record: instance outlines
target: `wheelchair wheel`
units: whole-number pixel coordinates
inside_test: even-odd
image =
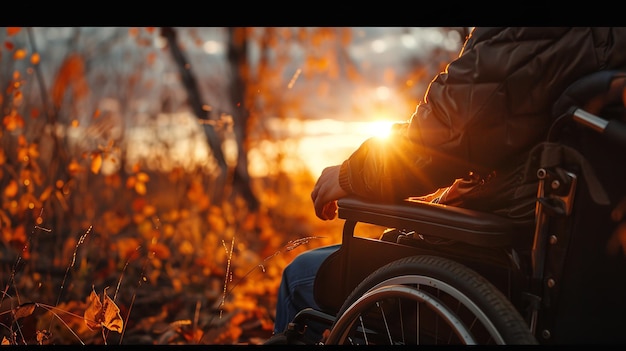
[[[341,308],[326,340],[326,344],[473,344],[538,344],[527,324],[513,305],[497,288],[470,268],[445,258],[433,256],[414,256],[397,260],[378,269],[361,282],[348,297]]]

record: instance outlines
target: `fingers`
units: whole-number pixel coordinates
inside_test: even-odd
[[[335,218],[337,214],[337,209],[338,209],[336,201],[332,201],[327,203],[323,206],[323,210],[322,212],[325,220],[331,220]]]
[[[314,205],[315,212],[317,217],[324,220],[326,219],[324,214],[325,210],[324,211],[325,204],[320,197],[320,191],[324,182],[324,170],[316,182],[314,187],[311,193],[311,199]]]
[[[335,218],[336,210],[336,201],[325,202],[321,197],[317,196],[320,192],[316,192],[315,197],[312,193],[312,198],[314,205],[315,212],[317,217],[323,220],[331,220]]]
[[[336,200],[347,194],[341,188],[339,184],[338,177],[340,166],[332,166],[324,169],[317,181],[311,193],[311,198],[314,204],[315,213],[317,217],[323,220],[331,220],[337,217],[337,205]]]
[[[336,201],[331,201],[324,203],[314,204],[315,212],[317,217],[323,220],[331,220],[337,217],[337,209],[338,209]]]

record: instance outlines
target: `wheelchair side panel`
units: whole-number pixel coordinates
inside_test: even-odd
[[[325,261],[320,268],[315,283],[315,299],[322,309],[329,313],[336,313],[350,293],[360,282],[377,269],[386,264],[404,257],[419,255],[437,255],[453,259],[464,264],[486,276],[509,297],[513,289],[511,285],[512,280],[511,276],[519,272],[511,266],[507,252],[502,248],[487,248],[475,247],[462,243],[456,245],[454,250],[450,250],[451,246],[447,245],[442,247],[432,246],[420,241],[415,245],[407,245],[361,237],[354,233],[356,222],[348,219],[344,226],[344,236],[341,248]],[[467,252],[475,251],[473,255]]]
[[[626,201],[626,157],[622,151],[603,140],[596,134],[585,131],[572,143],[576,145],[590,162],[595,172],[610,198],[611,206],[594,204],[585,181],[579,182],[572,216],[564,220],[556,220],[551,223],[550,231],[558,240],[549,247],[544,278],[543,312],[538,325],[537,336],[540,342],[551,343],[626,343],[626,268],[625,246],[619,246],[619,240],[615,242],[618,227],[626,222],[626,217],[618,220],[611,214],[620,202]],[[609,247],[611,242],[618,244],[612,252]]]

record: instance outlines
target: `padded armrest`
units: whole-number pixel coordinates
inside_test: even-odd
[[[515,222],[511,220],[493,214],[480,212],[468,209],[408,199],[400,203],[376,203],[354,197],[348,197],[338,200],[338,217],[353,222],[361,222],[393,228],[411,230],[421,234],[459,241],[478,246],[491,247],[508,246],[512,244],[515,231]]]

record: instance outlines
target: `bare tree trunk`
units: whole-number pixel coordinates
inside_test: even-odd
[[[243,196],[247,203],[250,210],[254,211],[258,209],[259,203],[250,186],[250,177],[248,171],[248,149],[246,141],[246,129],[248,125],[249,113],[245,99],[246,84],[245,83],[248,76],[248,42],[245,28],[237,27],[228,27],[228,49],[227,54],[231,77],[229,91],[233,105],[234,132],[237,145],[239,151],[234,176],[234,189]]]
[[[186,89],[190,106],[195,116],[201,120],[209,120],[208,112],[203,109],[203,105],[198,85],[194,75],[188,65],[188,61],[178,44],[176,32],[174,28],[168,27],[161,27],[161,35],[166,38],[171,53],[180,73],[183,85]],[[215,187],[216,192],[213,197],[213,201],[216,203],[223,201],[223,192],[226,176],[228,172],[227,166],[221,145],[221,141],[211,124],[203,123],[205,133],[212,153],[220,169],[220,173],[217,178],[218,183]]]
[[[188,95],[189,102],[196,117],[202,120],[208,120],[209,116],[203,108],[203,104],[198,85],[194,75],[189,68],[187,59],[178,45],[176,35],[174,28],[168,27],[161,27],[161,35],[166,38],[171,53],[179,69],[183,83]],[[247,169],[247,153],[242,148],[240,140],[243,140],[244,136],[240,131],[245,129],[246,118],[242,118],[238,116],[238,109],[233,115],[235,132],[240,152],[238,161],[234,171],[233,182],[233,189],[243,196],[251,210],[256,210],[258,207],[258,201],[252,192],[250,185]],[[225,159],[221,146],[221,141],[211,124],[203,123],[209,144],[215,158],[221,170],[216,188],[217,191],[223,191],[226,184],[225,180],[228,173],[227,165]],[[238,81],[231,90],[236,90],[244,85],[241,81],[241,76],[237,74],[234,79]],[[244,95],[242,90],[236,94],[233,101],[243,101],[238,97]],[[220,193],[213,199],[219,202],[223,201],[223,194]],[[242,166],[241,162],[242,154],[245,162]],[[229,62],[233,62],[231,58],[229,52]],[[238,62],[238,55],[234,55],[237,59],[234,62]],[[242,53],[246,56],[246,49]],[[247,64],[244,58],[243,64]]]

